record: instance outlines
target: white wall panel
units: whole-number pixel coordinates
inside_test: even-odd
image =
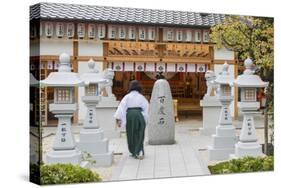
[[[103,56],[103,46],[101,41],[79,41],[79,56]]]
[[[225,48],[220,48],[222,49],[215,49],[214,52],[214,59],[217,60],[234,60],[234,52],[232,51],[230,51]]]
[[[59,55],[62,53],[66,53],[70,55],[74,54],[73,53],[73,42],[70,40],[62,40],[58,39],[54,40],[50,39],[51,40],[45,39],[41,40],[40,41],[40,55]]]

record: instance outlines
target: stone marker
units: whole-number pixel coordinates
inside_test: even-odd
[[[155,82],[153,88],[150,103],[149,111],[148,128],[148,143],[152,145],[157,145],[174,144],[175,142],[175,123],[173,111],[173,105],[172,96],[169,84],[165,79],[160,79]]]

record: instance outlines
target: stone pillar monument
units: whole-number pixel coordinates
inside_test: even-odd
[[[216,91],[218,87],[218,86],[215,82],[216,77],[213,71],[209,70],[205,73],[205,77],[207,84],[207,92],[204,97],[200,102],[200,106],[203,107],[203,127],[199,129],[201,135],[212,136],[210,135],[215,134],[216,130],[217,123],[219,120],[219,116],[221,108],[221,104],[216,95]]]
[[[101,84],[100,85],[100,89],[99,91],[102,96],[100,101],[96,108],[97,112],[98,122],[102,122],[102,124],[101,125],[104,131],[104,135],[108,138],[116,138],[120,137],[120,131],[117,127],[115,118],[113,116],[119,104],[119,101],[117,101],[115,96],[112,92],[112,85],[113,85],[112,81],[114,77],[114,71],[111,69],[107,69],[102,73],[102,77],[107,81]]]
[[[81,80],[85,81],[85,96],[82,97],[82,101],[86,104],[87,110],[86,116],[83,123],[83,127],[80,132],[80,140],[78,144],[79,149],[83,152],[84,151],[90,154],[93,159],[96,163],[93,165],[98,166],[109,166],[112,164],[112,160],[113,152],[108,150],[108,139],[104,137],[102,128],[100,128],[97,120],[96,107],[100,100],[101,99],[98,85],[107,81],[100,77],[98,73],[94,68],[96,63],[91,59],[88,64],[90,71],[87,73],[81,75]]]
[[[254,119],[254,115],[259,113],[260,104],[257,100],[257,88],[264,88],[268,86],[268,82],[263,82],[258,75],[254,75],[254,71],[252,70],[253,64],[252,60],[248,57],[244,62],[245,69],[242,75],[240,74],[234,82],[235,86],[241,88],[240,96],[240,100],[238,106],[243,114],[243,120],[242,129],[240,134],[239,141],[235,146],[235,153],[230,155],[230,158],[238,158],[247,156],[251,156],[255,157],[263,155],[261,146],[258,141],[256,134]]]
[[[219,91],[217,96],[222,105],[221,107],[220,116],[217,127],[216,128],[216,133],[212,135],[212,145],[208,147],[209,155],[209,160],[225,160],[229,158],[229,154],[233,153],[234,151],[234,146],[237,141],[237,137],[236,135],[235,128],[232,123],[232,118],[230,114],[229,106],[231,102],[233,99],[232,93],[233,77],[229,74],[228,70],[229,66],[226,62],[223,66],[223,70],[221,74],[219,75],[215,81],[219,86]]]
[[[175,142],[175,123],[173,111],[173,103],[172,96],[169,84],[165,79],[160,79],[155,82],[153,88],[150,103],[149,111],[148,128],[148,143],[152,145],[157,145],[174,144]]]
[[[58,119],[58,125],[56,134],[53,146],[51,151],[47,155],[47,163],[65,163],[80,164],[81,160],[81,152],[76,146],[75,140],[71,131],[71,118],[73,114],[77,109],[77,104],[74,99],[74,87],[77,86],[83,85],[83,81],[79,79],[77,73],[71,72],[70,60],[70,56],[64,53],[59,56],[60,63],[58,72],[52,72],[46,79],[41,81],[42,86],[54,87],[54,103],[50,104],[49,108],[51,112],[55,114]]]

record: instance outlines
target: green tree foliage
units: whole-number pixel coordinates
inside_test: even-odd
[[[225,47],[227,49],[235,51],[239,60],[239,62],[243,62],[247,57],[251,57],[256,65],[256,72],[261,76],[264,81],[269,81],[269,86],[267,89],[267,106],[269,107],[269,111],[273,111],[273,79],[274,57],[274,27],[273,29],[274,22],[274,18],[264,17],[238,16],[227,16],[223,23],[216,25],[211,28],[211,41],[215,43],[217,48]]]

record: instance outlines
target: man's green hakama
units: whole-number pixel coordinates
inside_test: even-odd
[[[145,130],[145,120],[142,113],[142,109],[140,108],[128,108],[126,116],[126,132],[127,136],[128,148],[130,152],[133,156],[138,156],[142,150],[143,154],[144,152],[143,145]]]

